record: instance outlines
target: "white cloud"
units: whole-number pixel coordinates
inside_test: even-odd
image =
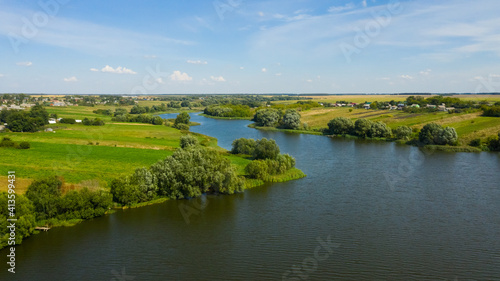
[[[282,73],[276,73],[275,76],[282,76]]]
[[[215,77],[216,76],[211,76],[211,79],[216,82],[224,82],[227,80],[223,79],[225,78],[221,76]]]
[[[428,76],[432,71],[431,69],[426,69],[428,70],[420,71],[420,75]]]
[[[66,82],[76,82],[79,80],[74,76],[71,77],[62,79]]]
[[[264,13],[261,11],[259,11],[258,14],[261,18],[262,17],[264,16]]]
[[[174,71],[172,75],[170,75],[171,80],[174,81],[190,81],[193,79],[187,73],[183,73],[180,71]]]
[[[244,70],[244,67],[242,66],[241,65],[240,70]]]
[[[312,83],[314,81],[311,79],[305,80],[309,83]]]
[[[205,65],[209,63],[207,61],[195,60],[187,60],[187,63],[192,64],[198,64]]]
[[[32,66],[32,62],[30,61],[26,61],[28,62],[21,62],[15,63],[19,66],[28,66],[26,67]]]
[[[266,71],[267,73],[267,69],[266,68],[262,68],[262,70],[261,71],[265,73]]]
[[[345,11],[354,9],[355,7],[356,6],[352,3],[348,3],[343,6],[333,6],[328,9],[328,12],[332,13],[336,13]]]
[[[105,66],[105,67],[101,69],[101,72],[111,73],[120,74],[138,74],[132,70],[125,67],[122,67],[120,66],[116,68],[114,68],[108,65]]]
[[[4,77],[4,74],[0,74],[0,77]]]
[[[362,1],[362,5],[365,9],[367,6],[367,1],[365,0]]]
[[[412,76],[408,75],[401,75],[400,77],[407,80],[411,80],[414,78]]]
[[[95,68],[90,68],[90,71],[95,72],[99,72],[99,70]]]
[[[146,59],[155,59],[158,57],[155,55],[144,55],[143,57]]]
[[[161,77],[160,77],[156,79],[155,78],[155,82],[159,83],[160,84],[165,84],[165,83]]]

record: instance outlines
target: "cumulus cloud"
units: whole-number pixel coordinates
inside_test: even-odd
[[[99,72],[99,69],[94,68],[90,68],[90,71],[95,72]]]
[[[120,74],[137,74],[136,72],[132,70],[125,67],[122,67],[120,66],[116,68],[114,68],[108,65],[105,66],[105,67],[101,69],[101,72],[111,73]]]
[[[174,81],[191,81],[192,79],[192,77],[191,77],[186,73],[185,72],[183,73],[180,71],[174,71],[172,75],[170,75],[171,80]]]
[[[261,11],[259,11],[258,14],[261,18],[262,17],[264,16],[264,13]]]
[[[28,62],[21,62],[15,63],[19,66],[28,66],[26,67],[32,66],[33,63],[30,61],[26,61]]]
[[[267,73],[267,69],[266,68],[262,68],[262,70],[261,71],[265,73],[266,71]]]
[[[282,76],[282,73],[276,73],[275,76]]]
[[[62,79],[66,82],[76,82],[79,80],[74,76],[71,77]]]
[[[365,9],[367,6],[367,1],[365,0],[362,1],[362,5]]]
[[[192,64],[196,64],[205,65],[209,63],[207,61],[195,60],[187,60],[187,63]]]
[[[5,76],[4,75],[4,74],[0,74],[0,78]]]
[[[411,80],[414,78],[412,76],[408,75],[401,75],[400,77],[407,80]]]
[[[211,76],[211,79],[216,82],[224,82],[227,80],[223,79],[225,78],[221,76],[215,77],[216,76]]]

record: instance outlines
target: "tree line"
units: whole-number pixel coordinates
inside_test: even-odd
[[[44,125],[48,124],[49,114],[41,105],[37,105],[32,107],[29,111],[19,110],[11,110],[3,109],[0,113],[0,123],[8,123],[8,129],[14,132],[36,132],[40,130]]]

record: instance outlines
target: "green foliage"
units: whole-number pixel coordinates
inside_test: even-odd
[[[469,145],[474,147],[478,147],[481,146],[481,139],[477,138],[478,139],[472,139],[474,140],[470,141]]]
[[[280,116],[279,111],[273,108],[264,108],[266,109],[262,109],[258,110],[254,116],[254,121],[256,122],[257,126],[269,127],[273,127],[274,126],[278,123]]]
[[[262,138],[261,140],[257,140],[256,143],[255,148],[252,155],[254,159],[276,159],[280,152],[279,146],[276,144],[275,140],[271,139]]]
[[[251,178],[263,180],[268,180],[270,176],[276,175],[280,175],[285,173],[289,170],[295,167],[295,159],[287,154],[280,154],[274,159],[255,160],[250,163],[246,166],[245,171],[249,176]]]
[[[191,135],[182,135],[180,139],[180,147],[184,149],[188,147],[190,147],[199,145],[199,143],[198,139]]]
[[[94,110],[93,113],[102,115],[111,116],[113,115],[113,112],[109,109],[104,110],[102,109],[97,109],[99,110]]]
[[[329,121],[328,125],[329,129],[329,132],[332,134],[341,135],[345,135],[350,133],[353,131],[354,125],[353,121],[351,119],[344,117],[337,117]]]
[[[105,125],[105,123],[102,119],[98,118],[92,119],[84,118],[82,122],[83,125],[90,126],[101,126]]]
[[[382,138],[386,138],[391,136],[392,132],[390,128],[384,123],[379,121],[373,123],[372,124],[369,131],[369,136],[373,138],[377,138],[375,137]]]
[[[484,116],[495,117],[500,117],[500,106],[496,105],[494,106],[484,106],[482,107],[483,113]]]
[[[61,188],[63,182],[56,177],[49,177],[51,178],[42,179],[33,181],[29,187],[26,193],[26,197],[33,203],[36,216],[37,220],[42,220],[50,218],[54,218],[58,213],[58,209],[60,204],[60,198],[62,194]]]
[[[233,194],[231,193],[242,191],[244,184],[242,180],[237,176],[234,168],[228,159],[224,158],[220,153],[200,147],[192,147],[194,148],[177,150],[173,155],[153,165],[151,168],[152,173],[157,177],[158,181],[159,195],[171,198],[177,198],[196,197],[208,191],[220,193]]]
[[[436,123],[429,123],[423,127],[419,134],[419,141],[426,145],[452,145],[456,144],[458,140],[458,136],[454,128],[448,127],[444,128]]]
[[[35,224],[35,217],[33,204],[25,196],[16,194],[10,194],[6,192],[0,192],[0,209],[0,249],[8,245],[13,245],[11,243],[20,244],[24,238],[29,237],[34,232]],[[6,227],[11,224],[6,219],[18,219],[15,223],[15,240],[9,244],[10,229]],[[12,203],[8,200],[15,200],[15,217],[10,216],[10,211],[7,206]]]
[[[154,125],[163,125],[163,121],[164,121],[160,116],[156,116],[152,118],[152,122],[150,122]]]
[[[257,179],[261,179],[263,180],[269,177],[268,167],[268,163],[264,160],[254,160],[245,167],[245,171],[249,176],[251,178]]]
[[[393,132],[396,139],[403,139],[407,140],[411,137],[412,133],[412,129],[410,127],[406,126],[403,125],[396,128]]]
[[[179,130],[185,131],[189,131],[190,130],[190,126],[186,124],[182,123],[177,123],[179,124],[174,124],[174,126],[173,127]]]
[[[233,140],[231,153],[236,154],[238,154],[253,155],[257,142],[253,139],[240,138],[240,139]]]
[[[66,124],[75,124],[76,122],[76,120],[72,118],[61,118],[63,119],[59,120],[59,123]]]
[[[204,109],[204,114],[211,115],[209,116],[226,117],[252,117],[252,113],[249,106],[247,105],[239,105],[227,104],[225,105],[213,105],[209,106]]]
[[[23,141],[24,142],[20,142],[18,148],[21,149],[30,149],[31,146],[29,142]]]
[[[16,143],[9,138],[8,137],[4,137],[0,143],[0,147],[15,147],[16,145]]]
[[[187,112],[183,112],[179,114],[178,114],[175,120],[174,124],[176,125],[180,124],[184,124],[189,125],[190,121],[190,117],[188,113]]]
[[[488,138],[487,143],[487,145],[490,151],[500,151],[500,134],[499,132],[498,137],[492,137]]]
[[[283,117],[282,122],[282,127],[285,129],[299,129],[301,124],[300,120],[301,116],[295,109],[288,109]]]
[[[354,134],[357,136],[364,138],[368,136],[369,136],[372,125],[373,122],[372,122],[369,120],[361,118],[361,119],[356,120],[355,124],[354,125]]]
[[[124,115],[118,115],[112,118],[112,121],[124,122],[141,123],[157,125],[162,125],[164,121],[161,117],[157,116],[153,116],[145,114],[131,115],[128,114]]]

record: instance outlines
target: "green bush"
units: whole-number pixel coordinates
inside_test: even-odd
[[[354,128],[354,124],[352,120],[348,118],[344,117],[337,117],[329,121],[328,125],[329,129],[329,133],[337,135],[343,135],[350,134]]]
[[[68,124],[75,124],[76,122],[76,120],[72,118],[62,118],[59,122],[59,123]]]
[[[475,147],[479,147],[481,144],[481,139],[477,138],[478,139],[472,139],[474,140],[470,141],[469,145]]]
[[[184,149],[188,147],[197,146],[199,143],[198,139],[191,135],[183,135],[185,136],[181,136],[180,141],[180,147]]]
[[[238,154],[253,155],[257,142],[253,139],[240,138],[240,139],[233,140],[231,153],[236,154]]]
[[[20,141],[18,148],[21,149],[30,149],[30,143],[25,141],[21,142]]]
[[[254,159],[276,159],[276,157],[280,154],[280,150],[278,145],[276,144],[275,140],[271,139],[262,138],[261,140],[257,140],[255,148],[252,155]]]
[[[174,128],[178,129],[179,130],[188,131],[190,130],[190,126],[186,124],[182,123],[177,123],[179,124],[174,124]]]
[[[396,128],[393,132],[396,139],[403,139],[407,140],[411,137],[412,133],[412,129],[410,127],[406,126],[403,125]]]
[[[0,147],[14,147],[16,146],[15,142],[10,139],[11,138],[5,137],[4,137],[0,143]]]

